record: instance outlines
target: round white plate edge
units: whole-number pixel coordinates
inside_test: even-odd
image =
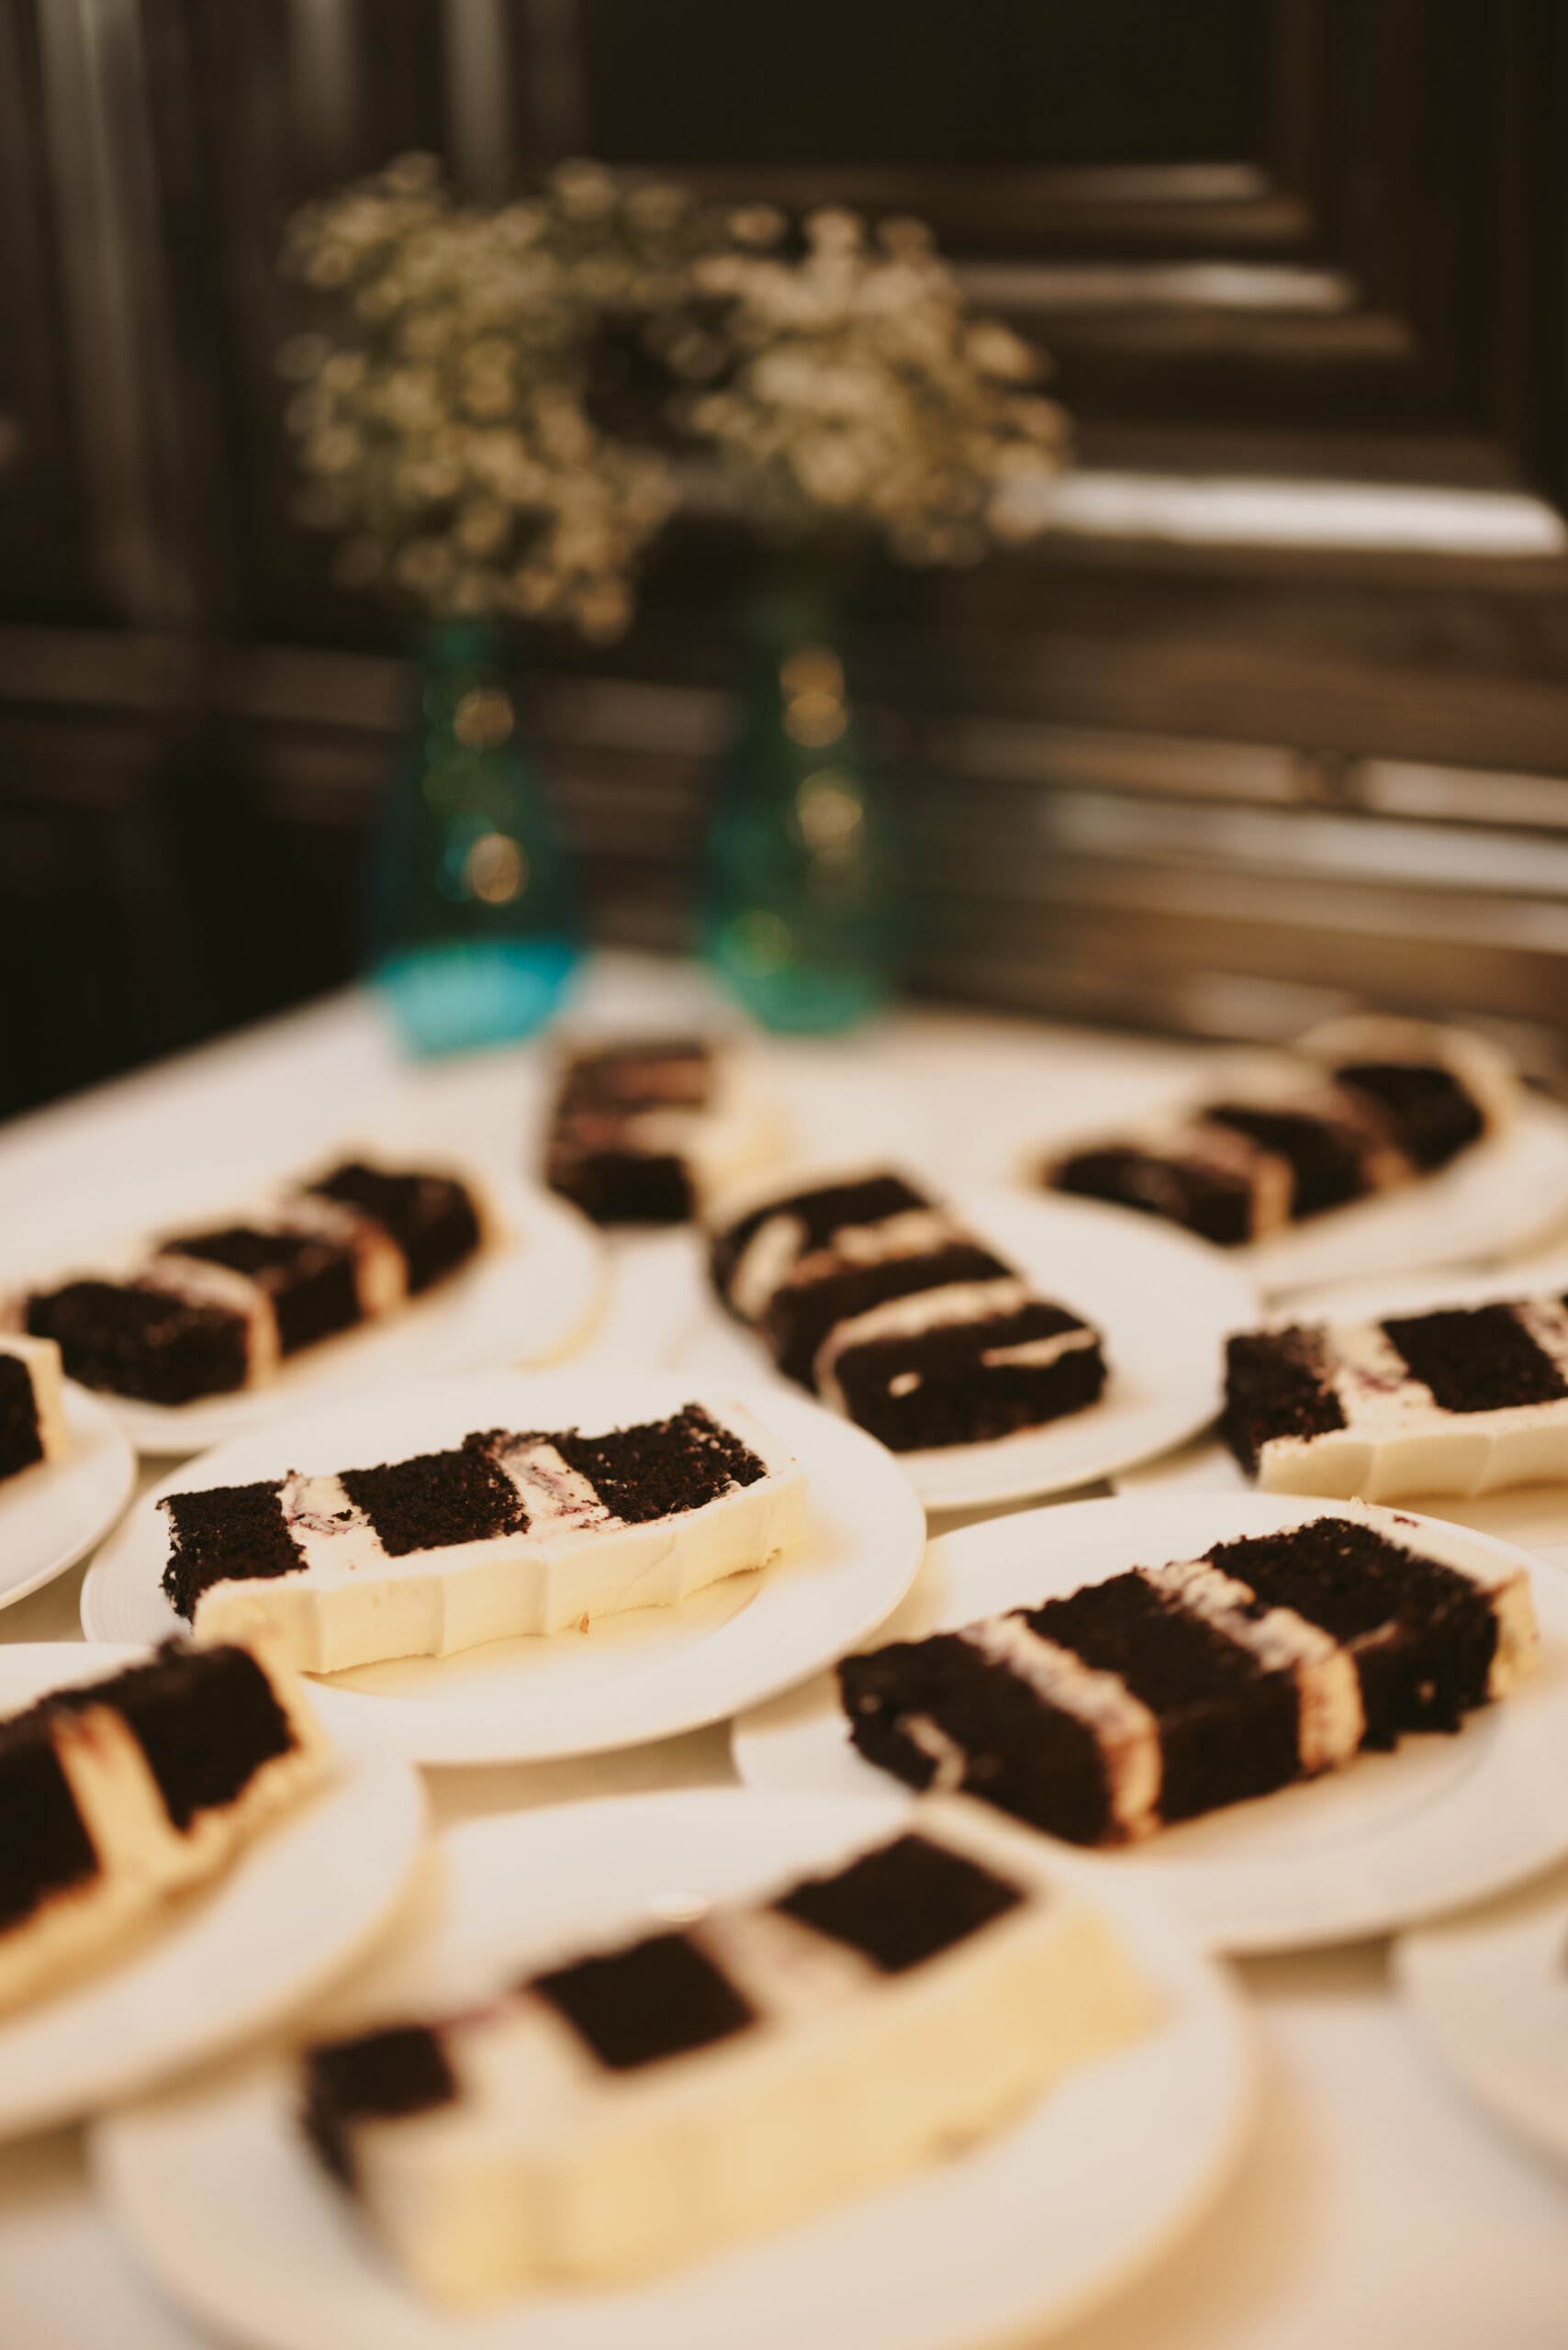
[[[1527,1912],[1532,1891],[1527,1884],[1505,1894],[1500,1901],[1420,1924],[1396,1937],[1392,1955],[1393,1978],[1418,2029],[1443,2066],[1463,2090],[1501,2122],[1560,2164],[1568,2165],[1568,2109],[1528,2071],[1505,2060],[1500,2065],[1455,2014],[1446,1960],[1453,1945],[1489,1936],[1497,1907]],[[1568,1887],[1559,1869],[1539,1897],[1540,1924],[1551,1926],[1560,1965],[1568,1964]],[[1513,1987],[1511,1978],[1498,1989]]]
[[[1193,2040],[1199,2090],[1215,2094],[1209,2138],[1155,2224],[1051,2305],[1011,2309],[973,2333],[896,2337],[901,2350],[976,2350],[1052,2335],[1135,2285],[1176,2248],[1221,2192],[1240,2157],[1254,2125],[1260,2081],[1256,2023],[1228,1969],[1201,1950],[1189,1930],[1141,1888],[1099,1886],[1092,1888],[1124,1926],[1163,1989],[1177,1993],[1181,2027]],[[88,2141],[93,2177],[126,2244],[175,2302],[224,2335],[264,2350],[299,2350],[297,2337],[244,2322],[254,2316],[185,2274],[191,2239],[170,2217],[156,2177],[148,2182],[137,2143],[139,2111],[130,2107],[101,2116]],[[898,1792],[857,1797],[757,1794],[748,1789],[703,1787],[604,1797],[567,1807],[575,1825],[593,1814],[644,1813],[648,1807],[767,1803],[843,1812],[855,1806],[895,1818],[911,1806]],[[546,1814],[510,1814],[460,1822],[446,1833],[453,1840],[493,1840]],[[219,2076],[193,2081],[184,2094],[203,2102],[222,2095],[227,2079],[245,2089],[258,2060],[241,2057]],[[1069,1883],[1086,1875],[1080,1856],[1052,1852],[1052,1864]],[[450,2335],[455,2350],[466,2336],[458,2320]],[[515,2350],[544,2350],[519,2336]],[[868,2200],[898,2195],[898,2182]],[[501,2350],[487,2330],[487,2350]],[[527,2302],[516,2305],[526,2325]]]
[[[540,1762],[613,1751],[705,1727],[815,1673],[826,1661],[818,1639],[809,1662],[801,1651],[781,1666],[768,1655],[768,1622],[790,1599],[789,1570],[770,1586],[765,1582],[749,1606],[713,1628],[715,1641],[730,1631],[758,1650],[756,1672],[694,1707],[671,1694],[664,1714],[652,1710],[628,1724],[603,1723],[532,1744],[503,1722],[489,1723],[458,1695],[445,1700],[379,1696],[312,1680],[308,1684],[325,1723],[340,1738],[386,1740],[409,1760],[434,1768],[474,1763]],[[879,1483],[889,1550],[907,1551],[907,1561],[833,1629],[833,1656],[861,1639],[898,1606],[918,1573],[927,1538],[921,1503],[893,1458],[861,1430],[805,1397],[757,1385],[755,1414],[767,1427],[771,1410],[821,1430],[829,1445],[856,1451]],[[102,1595],[163,1493],[174,1490],[219,1453],[289,1437],[286,1424],[275,1423],[245,1433],[174,1469],[143,1494],[84,1578],[79,1612],[87,1641],[122,1637],[98,1628]],[[567,1364],[557,1369],[471,1372],[429,1385],[429,1392],[511,1379],[609,1387],[646,1379],[669,1391],[655,1404],[612,1406],[612,1416],[670,1409],[675,1391],[734,1394],[752,1407],[754,1393],[745,1381],[731,1382],[664,1371],[612,1371]],[[375,1401],[396,1408],[425,1394],[424,1387],[386,1391]],[[422,1708],[439,1706],[454,1728],[443,1730]],[[486,1422],[487,1409],[476,1404],[475,1417]],[[486,1702],[498,1712],[497,1695]]]
[[[400,1903],[426,1841],[428,1801],[416,1770],[389,1749],[343,1743],[338,1776],[298,1810],[269,1822],[263,1841],[274,1860],[294,1828],[312,1824],[319,1835],[323,1807],[353,1814],[375,1810],[387,1845],[387,1874],[380,1892],[348,1919],[337,1920],[336,1939],[269,1983],[264,1994],[210,2015],[196,2035],[176,2050],[165,2042],[149,2054],[144,2038],[126,2038],[121,2062],[58,2074],[46,2087],[18,2100],[9,2082],[0,2074],[0,2137],[10,2139],[71,2121],[98,2104],[125,2101],[192,2067],[219,2059],[238,2044],[269,2030],[356,1964],[386,1928]],[[138,1644],[113,1644],[113,1651],[73,1642],[12,1644],[0,1652],[5,1707],[130,1662],[148,1652]],[[199,1893],[200,1911],[192,1923],[202,1927],[240,1881],[250,1845],[237,1854],[234,1865]],[[145,2031],[143,1962],[152,1970],[184,1933],[185,1921],[175,1920],[172,1936],[137,1949],[140,1981],[134,2023],[139,2033]],[[113,1968],[93,1973],[63,1995],[113,1998]],[[0,2015],[0,2038],[29,2020],[25,2007]],[[58,2032],[61,2023],[45,2011],[44,2021]]]
[[[74,1451],[82,1429],[90,1430],[93,1442],[117,1456],[119,1465],[112,1508],[106,1500],[92,1515],[89,1531],[73,1533],[64,1552],[43,1568],[28,1572],[24,1580],[0,1592],[0,1611],[37,1592],[71,1568],[111,1531],[123,1514],[133,1491],[137,1474],[137,1451],[118,1415],[91,1392],[73,1382],[62,1382],[63,1404]],[[57,1466],[68,1476],[73,1463],[69,1456]]]
[[[1323,1850],[1283,1863],[1208,1858],[1196,1864],[1192,1882],[1201,1886],[1201,1871],[1273,1890],[1277,1912],[1272,1919],[1257,1914],[1257,1907],[1182,1909],[1187,1925],[1214,1950],[1238,1956],[1307,1948],[1393,1932],[1500,1894],[1568,1854],[1567,1805],[1550,1836],[1541,1834],[1513,1855],[1493,1850],[1419,1901],[1408,1895],[1390,1911],[1387,1893],[1341,1902],[1330,1916],[1314,1916],[1309,1876],[1326,1863]],[[731,1732],[731,1754],[744,1785],[781,1790],[787,1782],[757,1774],[757,1755],[767,1751],[772,1712],[784,1716],[820,1691],[822,1716],[836,1718],[825,1673],[736,1716]],[[1434,1520],[1432,1525],[1505,1557],[1528,1563],[1538,1602],[1544,1591],[1557,1633],[1568,1636],[1568,1572],[1507,1540]],[[1135,1494],[1058,1505],[1047,1514],[1061,1536],[1064,1512],[1104,1512],[1159,1501],[1210,1506],[1243,1501],[1295,1512],[1323,1505],[1311,1496],[1202,1494]],[[1078,1857],[1091,1869],[1125,1871],[1180,1909],[1183,1863],[1160,1858],[1159,1838],[1120,1854]],[[1511,1765],[1529,1735],[1517,1707],[1489,1711],[1493,1738],[1481,1769],[1495,1776]],[[1022,1512],[935,1538],[944,1545],[976,1543],[982,1550],[1024,1539],[1016,1529],[1047,1512]],[[1410,1822],[1398,1818],[1354,1844],[1358,1852],[1415,1842],[1423,1832],[1420,1813]],[[1472,1780],[1455,1786],[1446,1804],[1454,1808],[1475,1804]],[[1533,1814],[1508,1818],[1517,1835],[1538,1823]],[[1294,1910],[1279,1897],[1288,1889],[1297,1905]],[[1558,1694],[1558,1708],[1568,1707],[1568,1689]]]

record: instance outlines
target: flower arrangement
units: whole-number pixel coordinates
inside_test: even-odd
[[[294,335],[278,362],[297,386],[286,413],[307,479],[301,518],[342,533],[337,571],[347,583],[400,589],[436,614],[503,614],[567,623],[592,641],[610,641],[629,624],[637,564],[681,500],[678,448],[718,453],[739,509],[773,538],[854,529],[878,535],[900,562],[957,565],[978,561],[996,539],[1025,534],[1029,491],[1067,462],[1063,411],[1036,390],[1044,359],[1002,323],[969,319],[961,289],[921,222],[889,218],[873,229],[836,206],[811,213],[799,234],[774,206],[712,207],[666,185],[626,186],[591,162],[561,166],[539,193],[490,209],[457,204],[430,156],[413,155],[295,214],[284,242],[284,271],[334,301],[332,326]],[[662,376],[639,438],[609,429],[594,410],[595,361],[607,335],[632,339]]]

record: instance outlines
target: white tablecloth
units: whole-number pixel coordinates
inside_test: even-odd
[[[1263,2085],[1256,2133],[1238,2175],[1193,2236],[1139,2286],[1057,2341],[1067,2350],[1559,2350],[1568,2344],[1568,2178],[1501,2134],[1450,2084],[1392,1993],[1383,1943],[1243,1964],[1261,2045]],[[140,1203],[248,1161],[260,1172],[386,1125],[515,1164],[532,1149],[545,1082],[539,1053],[507,1049],[420,1069],[402,1065],[373,1003],[347,996],[17,1123],[0,1136],[0,1280],[69,1251],[73,1234],[158,1212]],[[1025,1131],[1039,1136],[1116,1116],[1188,1067],[1184,1048],[976,1016],[908,1013],[835,1045],[785,1043],[774,1058],[802,1153],[841,1158],[890,1152],[948,1182],[993,1178]],[[210,2344],[163,2301],[117,2240],[89,2181],[79,2130],[0,2147],[0,2344],[4,2350],[210,2350]],[[437,1821],[594,1795],[733,1780],[725,1731],[718,1729],[606,1758],[431,1774]],[[680,968],[612,956],[588,976],[585,1015],[688,1017],[706,1002],[700,983]],[[662,1256],[634,1244],[616,1248],[617,1286],[586,1351],[596,1359],[633,1360],[669,1305]],[[1568,1494],[1467,1510],[1465,1516],[1568,1560]],[[76,1638],[80,1568],[0,1616],[0,1639]]]

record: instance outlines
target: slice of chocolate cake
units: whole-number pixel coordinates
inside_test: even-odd
[[[1315,1217],[1445,1169],[1487,1136],[1501,1131],[1514,1115],[1518,1082],[1502,1058],[1479,1037],[1418,1022],[1360,1015],[1327,1024],[1286,1052],[1254,1058],[1235,1069],[1228,1087],[1179,1119],[1157,1122],[1142,1132],[1105,1136],[1049,1156],[1037,1169],[1044,1186],[1163,1216],[1224,1247],[1265,1238],[1283,1223]]]
[[[988,1440],[1038,1426],[1098,1401],[1107,1375],[1099,1335],[1069,1309],[1037,1297],[1003,1259],[898,1173],[880,1170],[761,1200],[720,1225],[710,1239],[714,1285],[732,1313],[758,1331],[780,1370],[899,1452]]]
[[[600,1225],[680,1224],[699,1213],[706,1198],[777,1154],[776,1121],[758,1090],[747,1080],[738,1055],[700,1039],[625,1039],[572,1054],[562,1070],[545,1145],[545,1181]]]
[[[1000,2124],[1058,2077],[1142,2033],[1155,2019],[1151,1995],[1101,1914],[950,1807],[932,1803],[911,1831],[839,1857],[821,1873],[750,1901],[708,1907],[691,1925],[578,1954],[498,1988],[487,2003],[388,2020],[356,2038],[314,2046],[303,2060],[302,2121],[314,2149],[418,2288],[460,2307],[533,2286],[614,2283],[742,2241],[902,2175],[943,2149]]]
[[[170,1642],[150,1660],[97,1682],[58,1691],[0,1724],[0,2008],[37,1995],[85,1961],[107,1954],[171,1896],[212,1875],[253,1832],[325,1775],[328,1744],[297,1683],[276,1659],[243,1647],[191,1648]]]
[[[342,1472],[170,1494],[159,1504],[170,1518],[171,1553],[162,1582],[166,1595],[204,1641],[263,1627],[302,1670],[329,1673],[390,1656],[446,1653],[504,1637],[551,1633],[633,1607],[673,1605],[720,1578],[764,1566],[805,1535],[804,1479],[787,1451],[738,1403],[711,1409],[692,1403],[666,1419],[603,1432],[477,1430],[449,1449]]]
[[[402,1256],[408,1294],[416,1296],[458,1270],[478,1252],[483,1237],[481,1210],[471,1189],[454,1177],[426,1170],[393,1171],[357,1160],[342,1163],[306,1187],[306,1194],[335,1201],[377,1225]]]
[[[1245,1472],[1266,1489],[1390,1500],[1426,1493],[1478,1494],[1518,1483],[1568,1479],[1568,1300],[1550,1297],[1490,1303],[1350,1325],[1318,1325],[1239,1334],[1228,1341],[1223,1433]]]
[[[837,1677],[853,1742],[867,1758],[917,1788],[970,1792],[1065,1840],[1092,1846],[1122,1843],[1348,1762],[1361,1746],[1389,1747],[1407,1729],[1457,1730],[1465,1712],[1504,1693],[1536,1662],[1535,1617],[1524,1570],[1495,1567],[1459,1534],[1387,1520],[1400,1539],[1359,1511],[1214,1547],[1200,1560],[1122,1573],[1042,1606],[842,1660]]]
[[[0,1335],[0,1483],[31,1467],[65,1459],[71,1449],[63,1409],[61,1349],[52,1337]]]

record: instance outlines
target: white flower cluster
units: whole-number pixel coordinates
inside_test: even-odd
[[[1002,324],[969,319],[961,291],[918,221],[884,220],[872,235],[854,213],[826,207],[806,218],[803,252],[788,250],[789,220],[767,204],[721,212],[667,186],[623,187],[596,164],[563,165],[538,196],[486,210],[455,203],[432,157],[410,154],[372,179],[305,207],[288,225],[284,269],[339,303],[338,331],[297,333],[279,352],[279,368],[298,385],[286,411],[308,480],[301,519],[343,533],[337,566],[345,582],[391,585],[441,613],[505,612],[568,623],[596,642],[617,637],[630,621],[636,563],[679,500],[673,468],[657,451],[607,432],[588,412],[590,366],[608,326],[631,333],[681,387],[666,405],[677,426],[721,451],[749,515],[769,532],[802,535],[824,524],[874,532],[906,563],[975,562],[1066,457],[1063,412],[1028,388],[1043,371],[1039,356]]]
[[[432,157],[410,154],[373,179],[305,207],[288,224],[285,271],[340,297],[346,332],[297,334],[279,353],[280,369],[298,384],[286,413],[309,484],[300,504],[302,520],[345,532],[337,569],[349,584],[389,583],[441,613],[505,612],[568,623],[594,641],[611,640],[629,623],[635,564],[678,502],[669,466],[655,453],[605,434],[590,419],[585,400],[592,342],[610,315],[647,321],[688,299],[688,198],[667,188],[621,191],[610,175],[588,164],[563,166],[539,197],[485,211],[454,203]]]
[[[757,518],[799,535],[826,520],[875,530],[902,562],[959,565],[980,561],[996,538],[1026,535],[1030,492],[1067,463],[1068,422],[1062,408],[1028,388],[1046,372],[1042,357],[1002,323],[969,319],[962,291],[921,221],[890,218],[870,233],[858,215],[839,207],[820,208],[804,221],[805,253],[781,252],[790,224],[770,206],[746,206],[730,216],[728,249],[696,259],[693,274],[701,291],[720,302],[719,360],[671,349],[677,371],[719,377],[684,403],[690,428],[721,446]]]

